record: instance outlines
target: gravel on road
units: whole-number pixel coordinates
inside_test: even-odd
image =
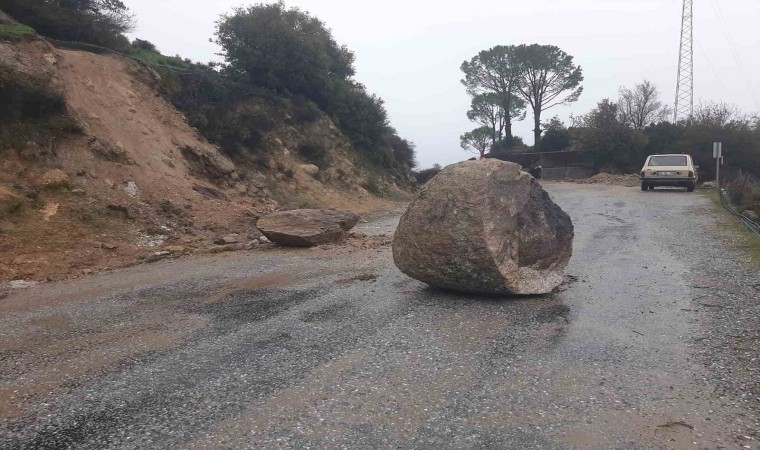
[[[0,448],[533,448],[757,448],[760,440],[758,330],[760,277],[740,232],[707,196],[669,189],[647,192],[629,187],[546,183],[546,189],[575,222],[576,238],[565,285],[550,295],[516,298],[475,297],[434,290],[401,274],[393,265],[389,243],[398,216],[362,223],[356,231],[371,235],[367,242],[307,249],[266,248],[253,251],[158,262],[71,282],[44,284],[0,298]]]

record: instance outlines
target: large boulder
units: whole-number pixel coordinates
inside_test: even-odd
[[[336,241],[340,239],[359,222],[359,217],[352,213],[330,210],[308,209],[301,209],[274,213],[259,219],[256,226],[269,240],[282,245],[308,247]]]
[[[398,268],[411,277],[437,287],[469,293],[506,295],[515,294],[541,294],[549,292],[562,283],[564,271],[572,254],[573,225],[568,215],[554,203],[532,176],[522,171],[519,165],[492,159],[483,161],[468,161],[447,167],[424,186],[402,217],[393,241],[393,257]]]

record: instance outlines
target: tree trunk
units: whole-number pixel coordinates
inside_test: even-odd
[[[542,134],[540,118],[541,112],[540,110],[534,110],[534,146],[538,145],[541,138],[541,134]]]
[[[505,140],[511,141],[513,136],[512,131],[512,118],[510,113],[511,107],[511,100],[508,95],[502,94],[502,109],[504,117],[504,136]]]

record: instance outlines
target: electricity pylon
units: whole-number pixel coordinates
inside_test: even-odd
[[[683,7],[678,72],[675,104],[674,111],[674,123],[692,118],[693,113],[693,102],[694,98],[693,83],[694,78],[693,61],[693,0],[683,0]]]

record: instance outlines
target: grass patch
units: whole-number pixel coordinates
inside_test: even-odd
[[[147,65],[154,68],[167,68],[185,72],[200,71],[201,69],[189,59],[184,59],[178,56],[166,56],[160,53],[153,51],[137,48],[132,48],[126,53],[130,56],[141,61]]]
[[[36,33],[33,28],[25,25],[15,24],[0,24],[0,41],[16,41],[35,37]]]
[[[760,268],[760,239],[751,232],[739,219],[729,212],[722,206],[718,192],[712,189],[704,192],[699,193],[710,199],[716,205],[725,221],[727,226],[725,230],[733,235],[736,239],[724,239],[732,246],[736,249],[747,253],[750,258],[753,268]]]

